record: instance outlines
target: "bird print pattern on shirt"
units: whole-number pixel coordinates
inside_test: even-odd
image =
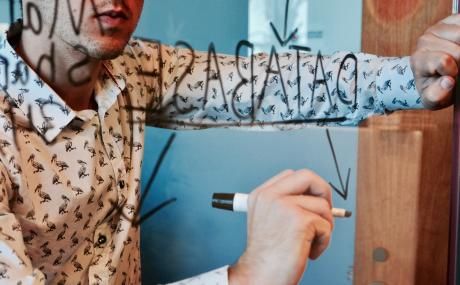
[[[279,66],[283,73],[266,75],[267,67],[275,71],[278,65],[267,53],[254,56],[254,74],[248,83],[239,86],[238,67],[249,79],[250,60],[246,58],[237,59],[233,56],[217,55],[208,60],[209,54],[133,40],[119,58],[105,62],[96,87],[97,111],[89,110],[77,112],[68,107],[57,94],[30,69],[28,82],[18,80],[0,92],[0,273],[0,281],[27,284],[139,284],[140,280],[139,228],[133,226],[129,218],[134,218],[139,206],[140,180],[143,152],[145,124],[176,129],[191,129],[222,126],[284,129],[296,127],[286,122],[294,120],[343,117],[347,120],[335,124],[352,125],[369,116],[399,109],[420,107],[420,100],[415,88],[407,59],[386,59],[363,54],[358,54],[358,71],[354,71],[351,63],[342,67],[339,90],[332,83],[340,70],[340,64],[346,53],[339,53],[323,59],[326,76],[323,83],[313,84],[316,56],[303,54],[300,60],[302,79],[296,77],[296,54],[279,54]],[[226,267],[214,272],[187,280],[183,284],[227,284]],[[4,44],[0,52],[14,67],[21,61],[4,38]],[[352,106],[342,102],[351,98],[356,90],[359,102]],[[12,82],[25,71],[20,70],[8,74]],[[354,90],[352,82],[358,74],[358,89]],[[296,92],[299,86],[305,93]],[[297,122],[295,126],[303,126],[302,122]],[[24,64],[19,64],[23,68],[29,68]]]

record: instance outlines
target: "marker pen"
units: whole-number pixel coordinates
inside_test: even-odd
[[[212,200],[212,207],[236,212],[247,212],[248,200],[249,195],[241,193],[214,193]],[[333,216],[337,218],[348,218],[352,216],[352,212],[344,209],[337,208],[333,208],[332,211]]]

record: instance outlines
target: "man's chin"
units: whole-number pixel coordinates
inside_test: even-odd
[[[103,60],[111,60],[116,58],[122,54],[125,48],[125,46],[116,47],[112,46],[108,48],[102,48],[97,49],[90,52],[90,56],[96,59]]]
[[[87,46],[88,50],[88,55],[93,58],[101,60],[109,60],[114,59],[121,55],[125,49],[126,46],[129,40],[129,37],[128,39],[112,37],[111,39],[103,38],[105,39],[94,39],[91,44]]]

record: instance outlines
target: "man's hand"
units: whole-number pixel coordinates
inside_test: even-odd
[[[458,68],[460,61],[460,15],[453,15],[441,21],[427,30],[419,39],[416,50],[411,58],[411,66],[415,76],[417,89],[422,96],[423,102],[426,108],[433,109],[440,109],[451,105],[453,101],[453,91],[459,70]]]
[[[308,258],[315,259],[319,257],[329,245],[333,222],[331,198],[331,190],[329,184],[317,175],[307,170],[294,171],[288,170],[276,176],[259,187],[249,196],[248,209],[248,238],[246,251],[235,265],[229,269],[229,279],[231,285],[242,284],[287,285],[298,284],[306,267]]]

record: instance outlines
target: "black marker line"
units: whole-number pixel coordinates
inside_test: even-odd
[[[300,46],[296,45],[292,45],[288,48],[295,50],[296,50],[296,54],[297,76],[296,80],[297,84],[297,92],[298,92],[296,96],[298,96],[297,102],[298,108],[298,112],[300,115],[301,111],[301,99],[302,101],[301,79],[302,77],[300,69],[300,51],[303,51],[307,53],[311,52],[311,48],[309,47]]]
[[[213,42],[211,42],[208,49],[208,55],[207,64],[206,71],[207,69],[206,80],[205,89],[204,102],[202,107],[204,111],[206,105],[208,102],[209,89],[210,81],[214,81],[217,80],[220,84],[221,91],[223,98],[224,102],[224,106],[226,106],[226,110],[228,113],[228,106],[227,99],[225,95],[226,93],[224,89],[223,83],[219,66],[219,62],[218,60],[216,51],[215,46]],[[212,60],[214,60],[216,66],[216,70],[215,73],[211,78],[211,70]]]
[[[287,32],[288,17],[289,13],[289,6],[290,0],[286,0],[285,10],[284,25],[284,38],[286,38]]]
[[[80,35],[81,28],[83,19],[83,16],[85,8],[86,0],[82,0],[81,2],[80,11],[78,22],[78,25],[76,22],[73,15],[73,10],[71,6],[70,0],[67,0],[68,11],[74,31],[77,36]],[[99,22],[99,20],[101,19],[97,18]]]
[[[231,104],[232,110],[235,115],[240,119],[246,119],[250,117],[255,122],[256,111],[255,105],[254,78],[254,45],[248,41],[243,40],[238,43],[235,53],[236,61],[236,66],[237,72],[241,80],[235,87],[232,95]],[[238,95],[238,91],[245,85],[251,81],[251,113],[246,115],[240,113],[236,105],[236,100]],[[241,57],[240,59],[241,50],[244,46],[251,50],[250,63],[250,80],[244,77],[241,68],[240,63]]]
[[[51,39],[53,37],[57,20],[58,14],[58,7],[59,0],[55,0],[55,3],[53,15],[53,21],[48,38]]]
[[[339,70],[337,76],[336,85],[337,95],[340,101],[345,104],[349,105],[353,104],[353,105],[356,109],[357,105],[358,87],[358,61],[357,56],[352,53],[350,53],[345,56],[340,65]],[[341,73],[345,66],[345,64],[348,59],[351,59],[355,61],[355,72],[354,77],[355,81],[354,96],[354,103],[350,100],[346,100],[346,98],[343,98],[342,93],[340,90],[340,85],[339,87],[340,81],[340,77]]]
[[[158,212],[169,205],[177,201],[177,198],[172,198],[162,203],[155,207],[140,218],[139,221],[136,222],[136,225],[140,225],[145,221]]]
[[[162,151],[158,160],[148,181],[145,189],[141,197],[139,204],[139,208],[136,214],[137,215],[139,214],[143,204],[151,189],[157,175],[167,154],[169,151],[176,137],[176,133],[170,134],[170,136],[165,146]],[[139,225],[140,221],[144,221],[154,214],[159,210],[164,207],[177,200],[178,199],[174,198],[165,202],[157,207],[158,209],[155,208],[143,216],[137,222],[136,220],[135,225]]]
[[[14,0],[9,0],[9,6],[10,20],[10,24],[14,23],[15,19],[15,15]]]
[[[287,33],[287,26],[288,24],[290,0],[286,0],[285,8],[284,23],[284,36],[282,40],[281,37],[277,29],[273,23],[274,22],[270,22],[270,25],[276,37],[280,44],[280,45],[284,47],[288,43],[295,37],[298,32],[298,28],[296,28],[286,39]]]
[[[316,123],[320,124],[333,123],[339,123],[344,122],[348,119],[345,117],[340,117],[336,118],[310,119],[289,120],[283,121],[259,122],[236,122],[220,123],[208,124],[198,123],[186,122],[175,120],[156,118],[149,119],[148,121],[144,120],[128,122],[131,123],[143,124],[147,123],[167,124],[174,124],[182,126],[203,128],[210,127],[245,127],[260,126],[262,127],[267,126],[288,125],[309,124]],[[137,112],[143,109],[135,109]]]
[[[277,78],[275,77],[279,76],[279,81],[281,85],[284,97],[285,97],[285,103],[287,110],[288,113],[290,109],[289,103],[288,94],[286,90],[282,73],[282,68],[281,70],[279,59],[279,55],[276,49],[273,45],[268,60],[268,65],[266,70],[266,74],[263,87],[260,94],[260,98],[257,105],[257,109],[260,110],[262,106],[265,96],[267,87],[269,87],[269,83],[268,81],[270,77],[270,75],[272,75],[271,79]],[[277,69],[276,71],[272,69],[273,60],[275,60],[276,65]]]
[[[165,157],[169,151],[170,148],[177,134],[172,134],[169,138],[167,144],[163,149],[160,156],[155,165],[155,166],[140,200],[139,205],[135,213],[133,218],[129,217],[128,215],[123,212],[123,208],[127,205],[126,199],[119,207],[115,201],[111,199],[109,200],[113,207],[107,215],[108,216],[112,214],[115,211],[128,221],[130,221],[133,227],[136,227],[159,211],[172,203],[177,201],[177,198],[173,198],[161,203],[161,204],[148,211],[147,213],[138,219],[137,217],[139,217],[143,204],[151,189],[155,179],[161,167]]]
[[[28,2],[25,7],[25,14],[28,22],[24,22],[23,29],[30,29],[35,35],[39,35],[42,33],[43,27],[43,22],[42,15],[40,11],[40,9],[35,3],[29,2]],[[34,27],[34,22],[32,19],[32,12],[34,12],[37,18],[37,23],[38,27]]]
[[[345,200],[347,200],[348,196],[349,178],[350,178],[351,168],[348,168],[348,172],[346,182],[346,186],[345,188],[343,182],[342,178],[337,159],[336,155],[332,141],[329,130],[330,129],[326,128],[326,132],[329,144],[333,157],[336,169],[340,182],[342,190],[343,191],[341,191],[331,183],[329,183],[334,190]]]
[[[176,135],[174,132],[173,134],[171,134],[165,146],[162,151],[158,160],[148,181],[146,186],[146,190],[143,194],[140,200],[140,201],[141,206],[143,202],[148,194],[149,191],[160,169],[166,155],[168,153],[171,146],[175,139]]]
[[[325,85],[326,89],[326,94],[328,95],[329,103],[331,107],[333,106],[332,101],[331,94],[328,85],[323,62],[323,57],[320,51],[319,51],[317,55],[315,67],[315,70],[314,79],[312,83],[312,92],[310,106],[313,110],[315,97],[315,92],[317,88],[318,85],[323,84]],[[318,77],[318,69],[321,68],[321,73],[323,77],[323,79],[317,79]]]

